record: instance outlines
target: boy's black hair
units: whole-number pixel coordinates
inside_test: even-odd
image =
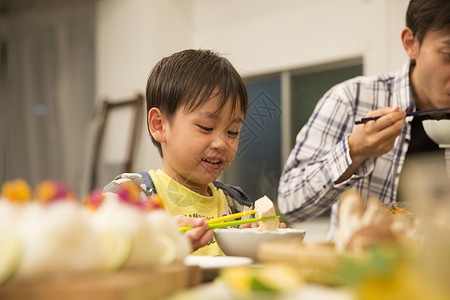
[[[147,116],[151,108],[155,107],[159,109],[170,122],[172,118],[179,108],[183,108],[193,112],[207,102],[212,96],[218,96],[219,102],[219,112],[230,98],[233,101],[232,112],[239,108],[245,114],[247,110],[248,102],[248,97],[245,85],[240,75],[228,60],[209,50],[199,50],[190,49],[181,51],[164,58],[156,64],[149,76],[146,89]],[[152,141],[162,155],[161,145],[151,135]]]
[[[412,30],[414,36],[418,41],[420,47],[427,32],[450,28],[450,0],[411,0],[408,7],[406,15],[406,26]]]

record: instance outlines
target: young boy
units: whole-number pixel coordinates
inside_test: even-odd
[[[139,185],[143,192],[143,196],[157,193],[168,213],[174,216],[179,225],[196,227],[186,233],[198,255],[223,255],[208,227],[206,220],[238,212],[252,210],[252,203],[240,188],[214,182],[229,165],[237,152],[239,135],[247,109],[248,99],[246,88],[241,77],[228,60],[208,50],[185,50],[162,59],[153,69],[148,79],[146,92],[148,127],[153,142],[158,149],[163,160],[161,169],[151,170],[147,173],[123,173],[103,189],[108,192],[114,192],[121,183],[131,180]]]

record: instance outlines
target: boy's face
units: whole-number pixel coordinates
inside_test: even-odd
[[[424,109],[443,108],[450,107],[450,29],[434,31],[427,32],[419,49],[416,41],[417,48],[416,65],[412,72],[412,80],[416,97],[416,102],[420,109]]]
[[[213,97],[197,110],[189,112],[183,106],[176,112],[171,122],[165,122],[165,141],[162,145],[163,155],[163,163],[162,170],[176,181],[201,194],[207,193],[207,184],[216,180],[221,173],[229,166],[237,151],[240,130],[243,123],[244,114],[238,107],[232,114],[232,100],[228,101],[221,111],[217,112],[219,102]]]

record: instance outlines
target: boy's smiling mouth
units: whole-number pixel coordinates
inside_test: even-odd
[[[223,162],[221,159],[207,158],[203,158],[202,161],[205,162],[208,167],[216,170],[220,168]]]

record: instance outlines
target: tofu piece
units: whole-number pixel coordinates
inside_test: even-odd
[[[260,218],[267,217],[276,216],[276,213],[274,208],[273,203],[267,196],[263,196],[262,198],[258,199],[255,203],[255,209],[256,213],[255,214],[256,218]],[[260,221],[258,231],[278,231],[279,223],[280,223],[278,218],[277,218],[265,221]]]

